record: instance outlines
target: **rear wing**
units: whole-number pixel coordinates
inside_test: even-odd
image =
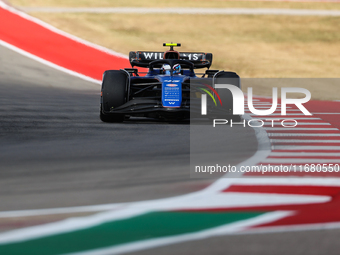
[[[136,66],[139,67],[149,67],[149,63],[155,60],[158,60],[163,59],[164,52],[157,52],[139,51],[133,52],[135,51],[131,51],[129,54],[129,60],[132,67]],[[193,63],[195,68],[207,68],[209,69],[212,63],[212,59],[213,57],[212,53],[192,52],[180,52],[180,59],[187,60]]]

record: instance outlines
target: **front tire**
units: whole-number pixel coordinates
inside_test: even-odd
[[[111,111],[127,102],[127,88],[129,77],[127,73],[123,71],[119,70],[109,70],[104,72],[101,92],[102,92],[100,112],[100,119],[104,122],[123,122],[124,118],[124,114],[116,113],[112,113]]]

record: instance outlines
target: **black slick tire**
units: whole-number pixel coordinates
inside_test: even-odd
[[[116,113],[112,113],[111,111],[127,102],[127,86],[129,77],[127,73],[121,70],[109,70],[104,72],[102,86],[102,91],[100,113],[100,119],[104,122],[123,122],[124,118],[124,114]]]

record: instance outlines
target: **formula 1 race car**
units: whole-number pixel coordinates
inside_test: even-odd
[[[194,52],[179,52],[173,49],[182,45],[175,43],[164,43],[163,46],[169,46],[170,50],[163,52],[130,51],[129,56],[130,63],[132,68],[128,68],[117,70],[108,70],[104,72],[101,91],[100,119],[104,122],[123,122],[125,117],[132,116],[158,118],[169,120],[178,120],[187,119],[194,115],[209,115],[209,117],[217,116],[227,118],[232,116],[233,108],[233,98],[231,92],[227,89],[215,89],[215,85],[227,83],[240,87],[240,78],[236,73],[209,69],[212,63],[212,53]],[[143,77],[134,66],[148,68],[148,71]],[[207,70],[198,77],[193,70],[207,67]],[[203,101],[205,104],[205,109],[202,105]]]

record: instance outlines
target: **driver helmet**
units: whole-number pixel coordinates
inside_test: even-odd
[[[173,74],[180,74],[181,72],[181,68],[180,64],[175,64],[173,67]]]
[[[163,65],[161,69],[163,74],[168,74],[169,75],[170,74],[170,70],[171,68],[169,64],[163,64]]]

